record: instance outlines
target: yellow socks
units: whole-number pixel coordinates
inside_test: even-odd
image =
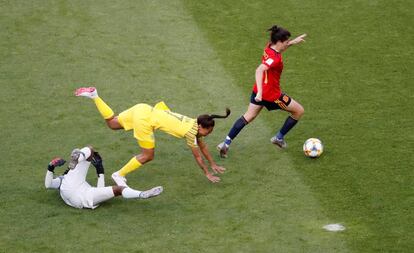
[[[125,175],[137,169],[142,165],[136,158],[137,157],[133,157],[132,159],[118,171],[119,175],[125,177]]]
[[[109,119],[113,117],[114,116],[114,112],[113,111],[100,97],[95,97],[97,98],[93,98],[93,99],[98,110],[104,119]]]

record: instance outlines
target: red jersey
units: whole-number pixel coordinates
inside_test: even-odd
[[[262,100],[267,100],[265,101],[273,102],[279,98],[281,94],[280,83],[280,79],[282,72],[283,68],[282,55],[274,50],[275,49],[270,48],[270,44],[267,44],[264,50],[264,53],[262,57],[262,64],[263,64],[269,67],[269,69],[263,73],[262,86]],[[257,84],[255,83],[253,88],[253,92],[257,93]]]

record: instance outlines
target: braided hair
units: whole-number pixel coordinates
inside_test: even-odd
[[[276,25],[273,26],[266,31],[269,31],[270,33],[270,40],[272,44],[275,44],[279,41],[283,42],[287,40],[288,40],[291,35],[289,31],[281,27],[279,27]]]
[[[197,117],[197,124],[200,125],[204,128],[210,128],[215,126],[215,123],[214,118],[226,118],[230,115],[231,111],[229,108],[226,108],[226,114],[225,116],[212,114],[213,115],[210,115],[204,114]]]

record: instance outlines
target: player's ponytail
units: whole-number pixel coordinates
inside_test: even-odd
[[[212,114],[212,115],[209,116],[213,119],[216,118],[226,118],[230,115],[231,111],[229,108],[226,108],[226,114],[225,116]]]
[[[278,27],[277,25],[273,25],[272,27],[267,30],[268,31],[272,32],[273,33],[277,32],[279,28]]]
[[[231,111],[229,108],[226,108],[226,115],[218,115],[214,114],[208,115],[206,114],[198,116],[197,120],[197,124],[202,126],[203,128],[207,128],[214,127],[215,125],[214,117],[215,118],[226,118],[230,115]]]
[[[288,40],[291,35],[289,31],[281,27],[276,26],[278,25],[273,25],[272,27],[267,30],[268,31],[270,32],[270,40],[272,44],[276,44],[279,41],[283,42],[287,40]]]

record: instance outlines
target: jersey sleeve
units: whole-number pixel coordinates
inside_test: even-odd
[[[280,61],[280,57],[278,57],[275,55],[270,55],[268,56],[263,58],[262,63],[270,68],[274,66]]]
[[[198,132],[198,128],[197,121],[194,121],[191,128],[184,136],[186,140],[187,145],[191,147],[198,147],[198,138],[197,136]]]
[[[194,148],[194,147],[198,147],[198,140],[196,136],[197,135],[190,134],[188,132],[185,136],[186,142],[188,146]]]
[[[52,172],[48,171],[46,172],[45,181],[45,187],[48,189],[59,189],[60,186],[63,179],[63,176],[61,176],[54,178],[54,176]]]

